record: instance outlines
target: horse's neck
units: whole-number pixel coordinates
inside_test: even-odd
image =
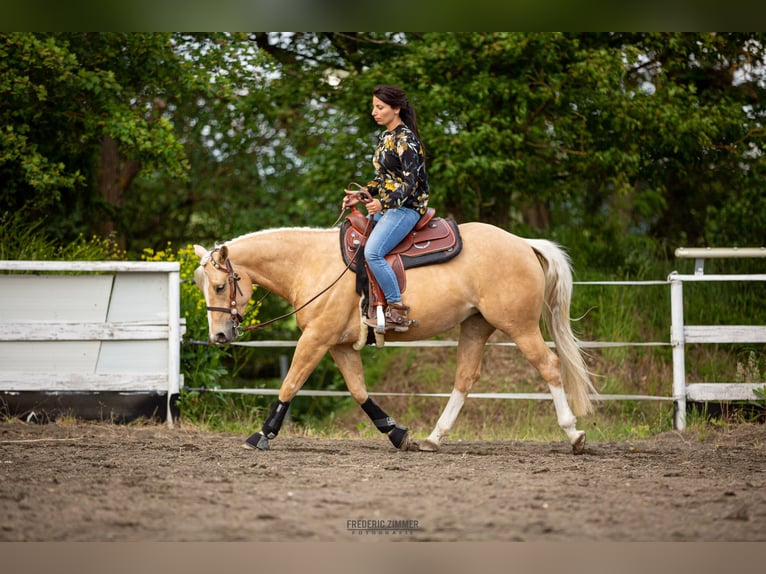
[[[332,246],[339,250],[337,233],[332,233],[332,230],[295,228],[297,229],[276,229],[257,232],[234,239],[227,243],[232,262],[244,268],[252,282],[262,286],[281,297],[293,303],[302,285],[309,281],[315,281],[322,266],[327,267],[327,256]],[[317,265],[321,260],[326,263]]]

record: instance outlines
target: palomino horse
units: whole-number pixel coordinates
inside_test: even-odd
[[[571,329],[569,312],[572,286],[570,260],[563,250],[548,240],[524,239],[487,224],[473,222],[460,225],[463,244],[462,252],[449,262],[409,269],[404,301],[410,308],[410,319],[418,322],[405,333],[388,332],[385,337],[391,341],[413,341],[431,338],[460,324],[455,383],[446,407],[428,438],[416,446],[421,450],[436,451],[454,423],[473,384],[479,379],[485,343],[497,329],[508,335],[548,384],[559,424],[567,436],[575,454],[584,451],[585,432],[576,428],[576,417],[593,412],[589,393],[595,393],[583,357]],[[262,429],[247,439],[245,446],[268,450],[270,440],[278,434],[291,399],[296,395],[322,357],[329,351],[336,363],[352,396],[374,423],[400,449],[416,448],[405,427],[398,424],[367,393],[359,350],[367,340],[367,327],[362,324],[354,273],[343,273],[345,266],[340,253],[339,228],[284,228],[259,231],[238,237],[210,251],[196,244],[195,251],[201,262],[194,275],[206,299],[211,343],[229,343],[237,337],[239,323],[255,284],[265,287],[297,308],[296,318],[301,334],[275,404]],[[559,355],[551,351],[542,336],[540,323],[542,313]]]

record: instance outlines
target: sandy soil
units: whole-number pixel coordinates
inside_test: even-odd
[[[113,425],[101,423],[33,424],[13,421],[0,423],[0,541],[542,541],[766,541],[766,425],[745,425],[700,436],[672,431],[652,439],[620,444],[589,442],[584,455],[574,456],[566,442],[447,442],[440,453],[398,452],[384,438],[335,440],[289,436],[278,436],[267,453],[242,449],[243,436],[210,433],[187,427]]]

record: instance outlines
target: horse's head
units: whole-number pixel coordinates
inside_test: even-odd
[[[229,343],[238,336],[238,328],[248,302],[252,294],[253,286],[247,275],[237,271],[238,267],[230,260],[227,246],[222,246],[210,251],[198,245],[194,245],[195,253],[200,259],[200,264],[194,273],[195,282],[204,294],[208,315],[209,333],[210,341],[216,343]]]

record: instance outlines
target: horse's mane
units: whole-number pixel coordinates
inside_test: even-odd
[[[264,236],[269,234],[285,232],[300,232],[323,233],[338,233],[340,229],[336,227],[330,228],[306,227],[282,227],[280,228],[270,228],[247,233],[228,240],[224,244],[230,244],[237,241],[244,240],[259,236]]]

